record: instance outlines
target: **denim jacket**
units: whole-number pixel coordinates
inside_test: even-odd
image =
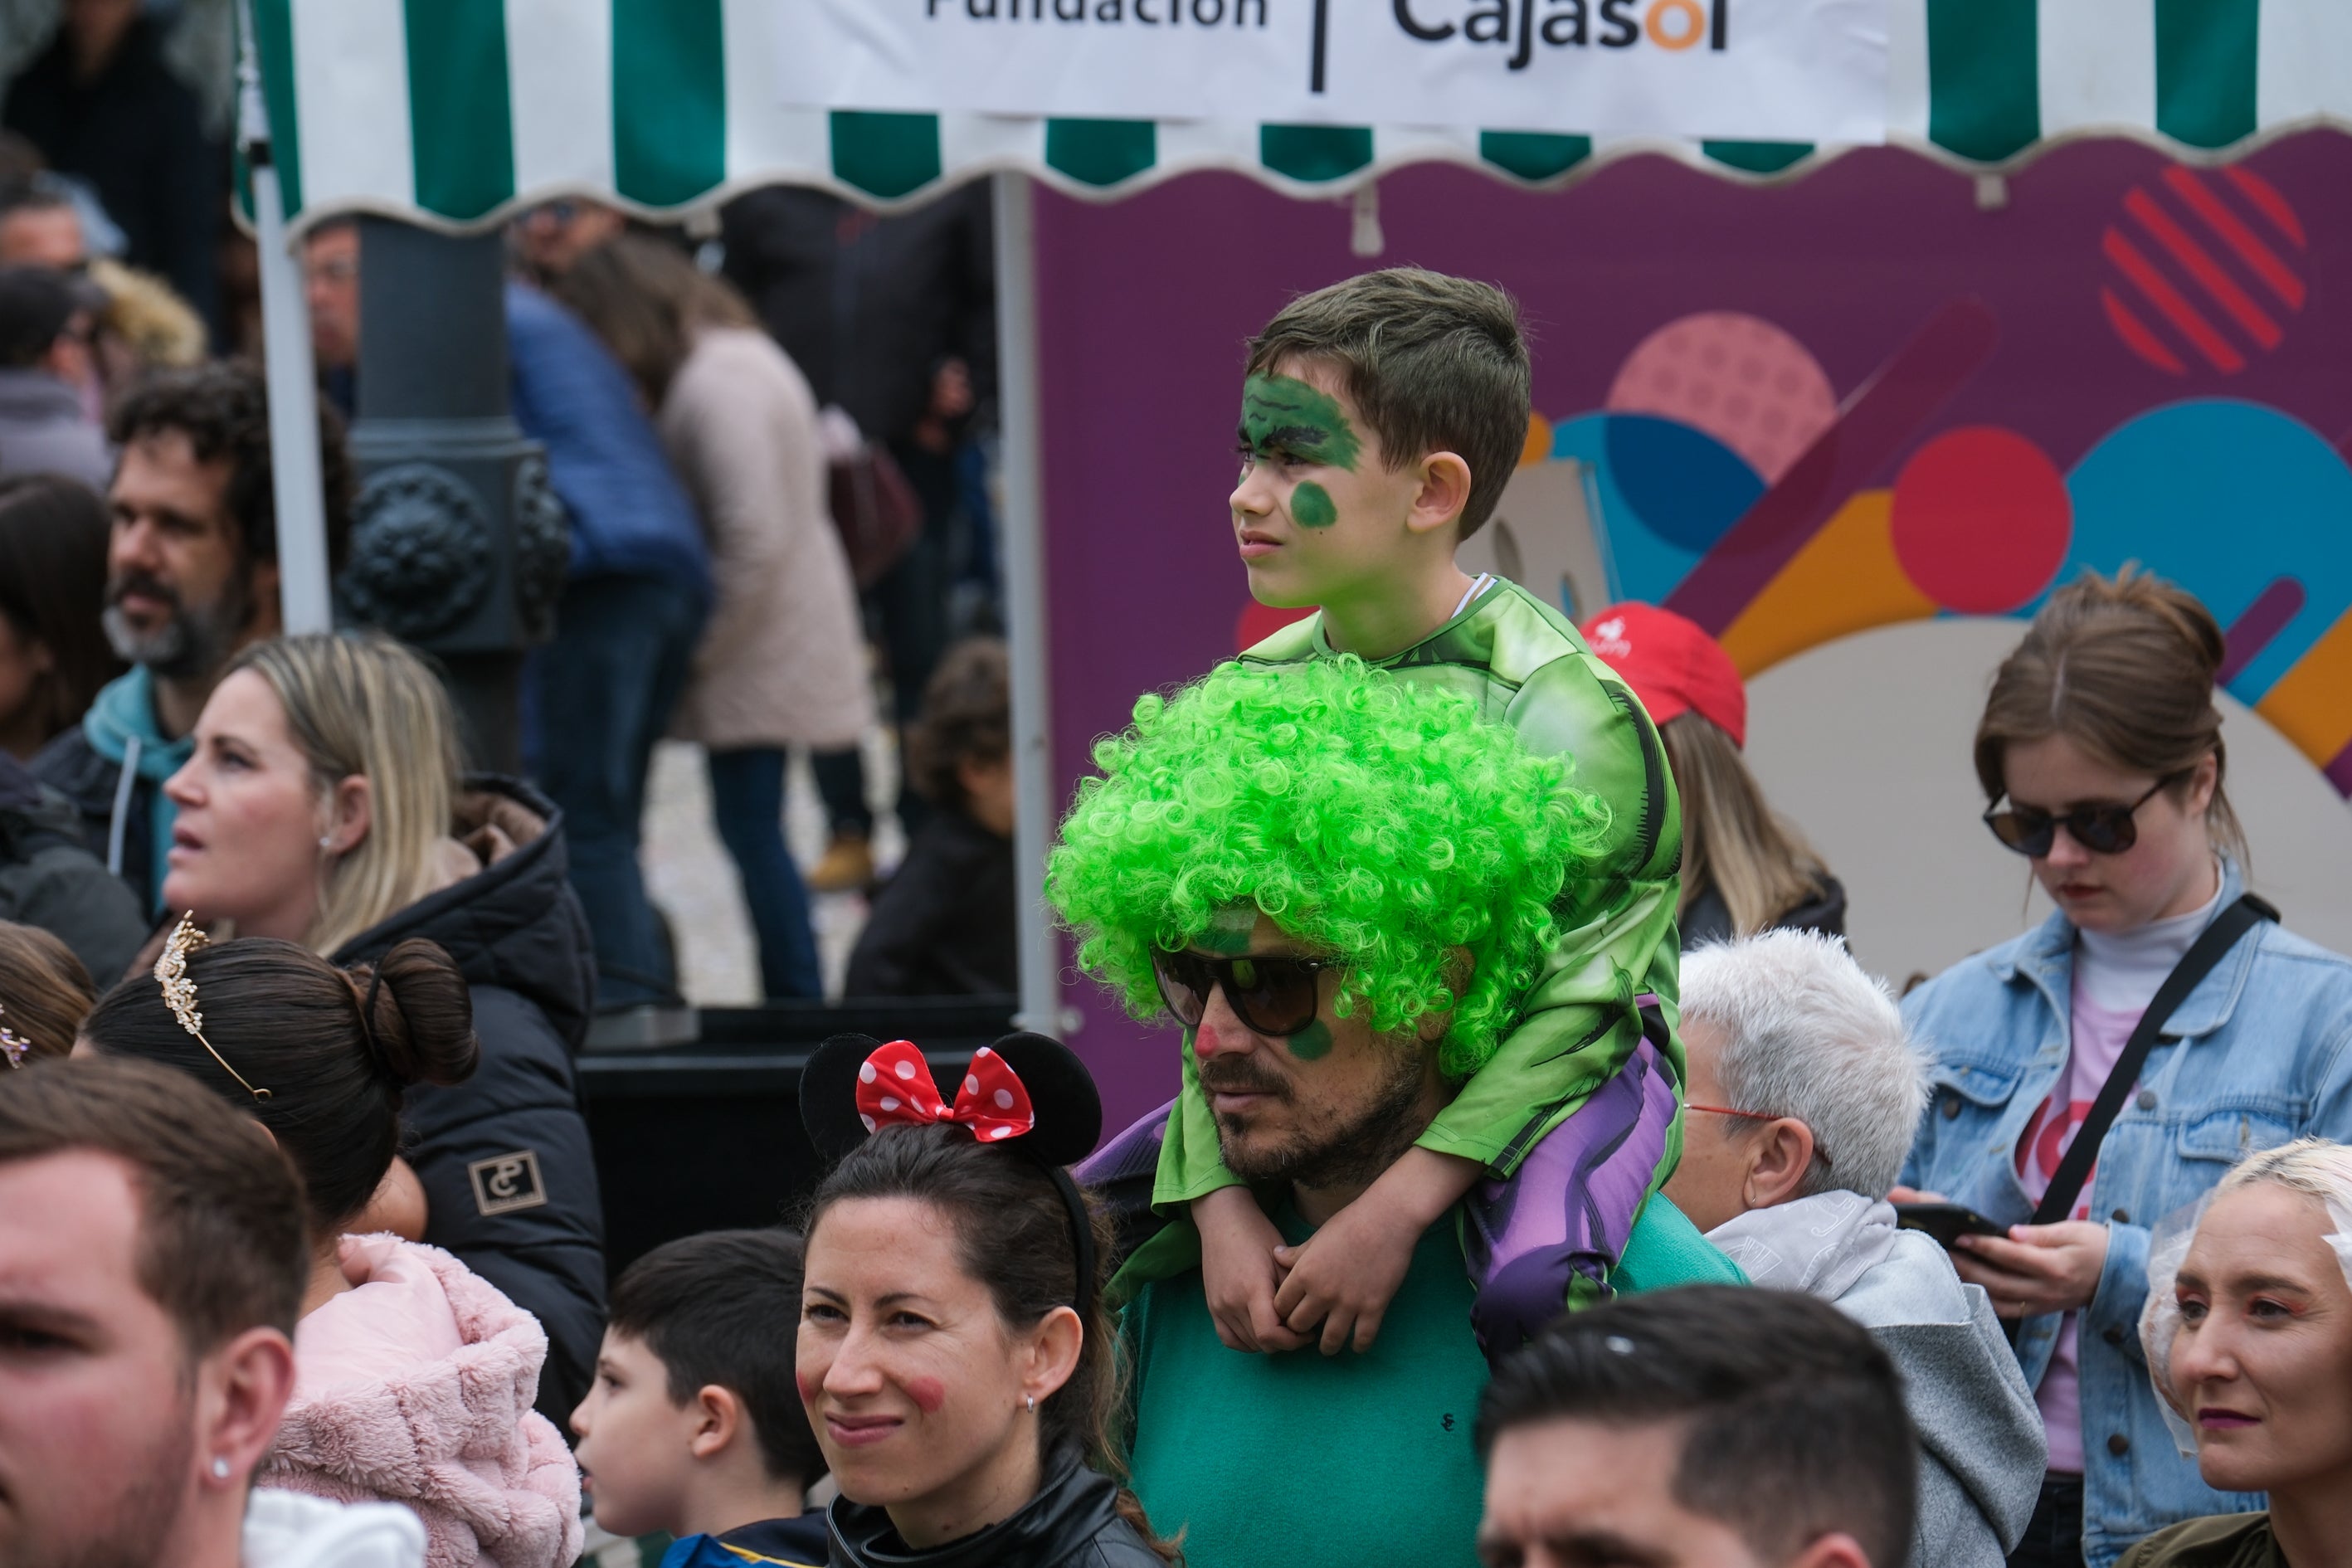
[[[2079,1360],[2084,1475],[2084,1552],[2090,1568],[2105,1568],[2141,1536],[2182,1519],[2263,1508],[2260,1495],[2221,1493],[2206,1487],[2164,1426],[2137,1335],[2151,1227],[2194,1203],[2242,1155],[2308,1134],[2352,1142],[2352,962],[2265,921],[2242,939],[2179,1006],[2103,1143],[2089,1188],[2090,1214],[2106,1216],[2110,1245],[2094,1299],[2081,1313]],[[2014,1152],[2029,1121],[2068,1068],[2074,928],[2057,913],[2037,929],[1958,964],[1910,994],[1902,1006],[1908,1027],[1935,1058],[1934,1089],[1902,1179],[1906,1184],[1940,1192],[2001,1224],[2026,1223],[2034,1207],[2017,1174]],[[2029,1320],[2016,1344],[2028,1382],[2039,1386],[2058,1338],[2061,1314]],[[2224,865],[2223,908],[2243,890],[2236,867]]]

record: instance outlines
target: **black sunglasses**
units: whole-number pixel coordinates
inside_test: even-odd
[[[2105,855],[2120,854],[2132,848],[2137,841],[2136,811],[2184,774],[2164,776],[2131,804],[2104,803],[2079,805],[2062,814],[2016,805],[2005,811],[1989,807],[1982,819],[2003,846],[2030,858],[2040,858],[2051,854],[2057,827],[2063,824],[2071,837],[2087,851]]]
[[[1221,988],[1237,1020],[1258,1035],[1284,1037],[1298,1035],[1315,1022],[1319,1007],[1319,973],[1339,966],[1332,961],[1281,956],[1213,957],[1189,951],[1155,952],[1155,973],[1163,1000],[1185,1028],[1198,1028],[1213,988]]]

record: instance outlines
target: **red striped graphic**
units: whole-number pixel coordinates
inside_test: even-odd
[[[2144,190],[2134,188],[2126,198],[2126,209],[2199,284],[2264,349],[2274,348],[2284,335],[2277,324],[2266,315],[2210,256],[2166,213]]]
[[[2111,226],[2103,233],[2103,251],[2173,328],[2189,340],[2216,369],[2231,374],[2244,368],[2245,360],[2196,309],[2119,230]]]
[[[2100,291],[2102,303],[2111,325],[2126,345],[2141,357],[2158,367],[2176,375],[2187,375],[2188,368],[2170,348],[2126,305],[2110,288],[2103,287]]]
[[[2291,310],[2299,310],[2306,294],[2304,283],[2258,236],[2222,204],[2219,197],[2189,170],[2177,165],[2167,170],[2163,177],[2167,185],[2178,195]]]
[[[2298,216],[2282,195],[2265,180],[2250,171],[2235,165],[2223,167],[2221,173],[2239,192],[2299,249],[2306,247],[2305,237]]]

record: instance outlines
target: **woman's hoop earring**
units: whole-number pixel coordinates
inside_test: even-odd
[[[1036,1402],[1034,1395],[1024,1395],[1025,1407],[1028,1413],[1034,1414],[1036,1407]]]

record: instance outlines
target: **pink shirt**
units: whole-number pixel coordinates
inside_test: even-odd
[[[2156,992],[2220,909],[2219,885],[2212,898],[2201,909],[2119,934],[2078,931],[2072,991],[2070,1058],[2061,1087],[2067,1097],[2062,1114],[2055,1092],[2037,1108],[2016,1148],[2016,1169],[2027,1195],[2040,1199]],[[2069,1311],[2063,1318],[2055,1349],[2035,1394],[2048,1436],[2048,1468],[2055,1473],[2078,1474],[2084,1468],[2080,1415],[2079,1313]],[[2089,1219],[2095,1165],[2069,1219]]]

